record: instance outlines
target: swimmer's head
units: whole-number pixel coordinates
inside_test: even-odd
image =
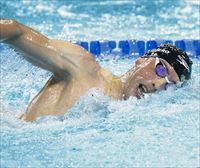
[[[191,78],[192,65],[192,61],[191,61],[186,53],[186,52],[183,51],[170,44],[166,44],[159,47],[154,50],[152,50],[148,52],[143,56],[146,57],[156,57],[161,58],[167,61],[174,69],[179,77],[180,81],[187,80]]]
[[[140,98],[144,93],[149,93],[158,90],[166,89],[169,85],[173,84],[177,84],[181,81],[182,82],[191,78],[192,62],[189,58],[187,54],[174,46],[172,45],[166,44],[148,52],[142,57],[135,62],[135,66],[131,69],[124,75],[122,76],[122,80],[124,84],[124,94],[126,99],[130,96],[135,96]]]

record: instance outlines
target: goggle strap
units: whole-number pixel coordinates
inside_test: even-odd
[[[154,57],[156,58],[155,65],[156,68],[156,65],[160,63],[160,61],[158,57]]]
[[[170,81],[166,75],[165,79],[167,83],[174,83]]]

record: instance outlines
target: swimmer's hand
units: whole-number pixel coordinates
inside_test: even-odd
[[[7,41],[5,40],[13,39],[22,34],[22,32],[19,27],[17,22],[15,20],[1,19],[0,20],[0,42]]]

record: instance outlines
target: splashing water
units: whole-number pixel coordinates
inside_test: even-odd
[[[61,117],[47,116],[39,118],[32,123],[27,123],[17,119],[25,111],[28,104],[44,85],[51,74],[26,62],[21,55],[6,45],[1,44],[0,64],[1,72],[0,92],[1,122],[1,158],[0,163],[2,167],[134,167],[161,167],[165,166],[174,167],[200,167],[199,156],[200,105],[200,60],[194,59],[192,78],[183,88],[173,88],[153,94],[146,94],[144,99],[138,100],[133,97],[125,101],[113,101],[94,88],[80,98],[72,108]],[[4,7],[0,11],[1,18],[14,18],[32,27],[53,38],[58,38],[66,40],[78,40],[111,39],[118,40],[130,38],[146,39],[155,38],[168,38],[172,39],[185,38],[199,38],[199,16],[198,12],[199,1],[155,1],[142,0],[138,1],[112,1],[84,2],[77,0],[76,2],[66,1],[24,1],[1,1],[0,5]],[[121,75],[133,66],[135,60],[121,59],[100,59],[100,64],[116,75]]]

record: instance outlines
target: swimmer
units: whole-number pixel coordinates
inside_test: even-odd
[[[50,115],[63,115],[69,108],[73,106],[75,102],[91,88],[99,88],[107,95],[114,99],[125,100],[132,96],[139,98],[143,97],[144,93],[150,93],[164,89],[169,85],[184,81],[190,79],[191,75],[191,68],[192,62],[189,58],[186,53],[172,45],[164,45],[146,53],[143,57],[137,59],[134,66],[126,73],[120,77],[115,76],[105,69],[101,67],[92,54],[81,47],[75,44],[58,40],[50,39],[36,31],[14,20],[0,19],[0,38],[1,42],[6,43],[13,47],[22,53],[23,57],[34,65],[49,71],[53,74],[47,82],[41,91],[37,94],[28,107],[26,113],[19,117],[27,121],[32,121],[41,116]]]

